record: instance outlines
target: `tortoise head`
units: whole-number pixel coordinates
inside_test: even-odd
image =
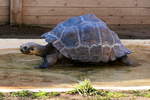
[[[20,47],[20,51],[24,54],[31,55],[36,55],[38,56],[42,55],[45,47],[39,44],[31,42],[27,42],[29,43],[22,44]]]

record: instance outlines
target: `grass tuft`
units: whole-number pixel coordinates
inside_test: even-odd
[[[37,92],[33,93],[32,98],[46,98],[50,97],[59,96],[61,94],[58,92],[46,92],[40,91],[42,92]]]
[[[150,98],[150,91],[149,90],[147,91],[132,91],[132,93],[136,96],[140,96]]]
[[[111,92],[107,92],[107,97],[114,98],[127,97],[129,95],[119,92],[113,92],[109,91]]]
[[[13,92],[9,93],[12,95],[10,96],[21,97],[30,97],[32,94],[32,92],[27,90],[22,90],[24,91]]]
[[[93,87],[90,81],[89,80],[85,80],[81,82],[74,88],[75,89],[66,93],[69,94],[80,94],[82,96],[90,96],[99,95],[103,95],[101,96],[105,95],[105,91],[100,91],[94,88]]]
[[[53,97],[54,96],[59,96],[61,94],[58,92],[51,92],[50,91],[49,96]]]
[[[0,100],[4,100],[4,94],[0,92]]]
[[[44,98],[48,96],[48,92],[44,92],[40,91],[42,92],[36,92],[32,94],[32,98],[43,98],[44,96]]]
[[[24,91],[12,92],[10,94],[11,96],[20,97],[25,97],[38,98],[46,98],[51,97],[58,96],[61,94],[58,92],[42,92],[44,91],[37,92],[33,92],[26,90],[22,90]],[[0,98],[0,100],[1,100],[1,99]]]
[[[103,90],[98,90],[94,88],[89,80],[85,80],[81,82],[74,88],[75,89],[66,93],[69,94],[73,94],[71,95],[76,94],[80,94],[82,96],[99,96],[100,98],[105,100],[106,98],[108,100],[110,98],[116,98],[125,97],[128,95],[120,92],[105,91]]]

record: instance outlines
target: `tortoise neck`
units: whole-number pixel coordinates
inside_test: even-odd
[[[38,44],[38,51],[36,55],[37,56],[39,56],[44,57],[42,56],[46,55],[46,47],[43,45]]]
[[[40,45],[40,49],[41,53],[40,55],[43,57],[47,56],[45,55],[53,54],[57,52],[56,48],[52,46],[54,45],[51,44],[46,44],[48,45],[43,46],[45,45]]]

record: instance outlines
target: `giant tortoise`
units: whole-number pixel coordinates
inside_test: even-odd
[[[43,57],[44,61],[41,65],[37,66],[37,68],[46,68],[53,65],[59,60],[65,58],[67,58],[71,60],[82,62],[87,62],[98,63],[103,62],[105,63],[114,61],[118,59],[122,59],[119,61],[121,61],[125,64],[130,65],[133,63],[129,60],[127,55],[131,53],[131,51],[126,48],[121,42],[117,34],[108,28],[108,27],[105,22],[98,18],[93,14],[87,14],[85,15],[73,17],[69,19],[58,24],[53,30],[42,35],[41,37],[45,39],[47,43],[47,45],[42,45],[35,43],[31,42],[23,44],[20,47],[21,52],[25,54],[35,55]]]

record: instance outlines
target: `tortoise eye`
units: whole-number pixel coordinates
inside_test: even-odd
[[[22,48],[25,50],[28,48],[26,46]]]

